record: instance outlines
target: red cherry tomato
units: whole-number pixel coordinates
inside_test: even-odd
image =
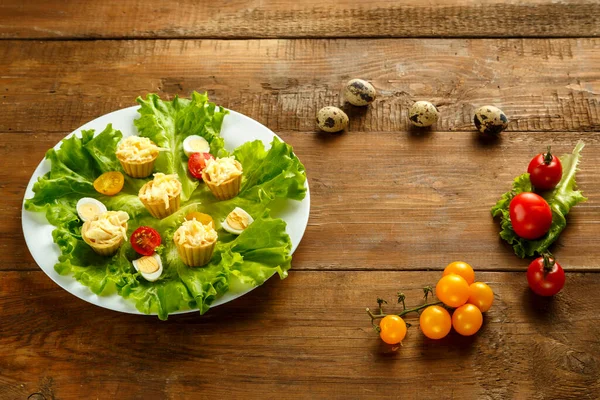
[[[558,293],[563,288],[565,281],[565,276],[563,268],[552,258],[546,255],[534,260],[529,266],[527,272],[527,278],[529,286],[533,292],[541,296],[552,296]]]
[[[141,226],[133,232],[130,239],[133,249],[138,253],[142,255],[149,256],[153,254],[155,250],[161,243],[161,239],[160,235],[157,231],[150,227],[146,226]]]
[[[517,235],[525,239],[531,240],[540,238],[548,232],[552,223],[552,213],[549,205],[542,197],[534,193],[525,192],[517,195],[511,200],[509,207],[509,213],[513,229]]]
[[[562,177],[562,164],[558,158],[550,153],[550,147],[548,147],[548,153],[541,153],[535,156],[530,162],[527,170],[530,175],[531,182],[536,189],[543,190],[547,190],[554,189],[560,181]]]
[[[202,172],[206,165],[206,160],[215,158],[209,153],[194,153],[189,157],[188,164],[188,168],[192,176],[198,179],[202,180]]]

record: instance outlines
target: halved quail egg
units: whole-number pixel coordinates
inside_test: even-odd
[[[499,134],[508,127],[508,119],[502,110],[493,106],[484,106],[477,109],[474,116],[474,123],[479,132],[485,135],[495,136]]]
[[[244,210],[238,207],[236,207],[233,211],[229,213],[225,220],[221,224],[224,230],[233,234],[239,235],[254,221],[252,217]]]
[[[107,211],[107,207],[99,201],[93,198],[87,197],[83,197],[77,202],[76,206],[76,210],[80,219],[84,222],[93,219],[97,215],[99,215]]]
[[[184,139],[183,144],[183,150],[187,157],[194,153],[210,153],[210,146],[208,142],[203,137],[196,135],[190,135]]]
[[[163,271],[163,267],[162,262],[160,256],[155,252],[152,256],[145,256],[133,261],[132,263],[135,269],[141,273],[142,277],[151,282],[156,281],[161,275]]]

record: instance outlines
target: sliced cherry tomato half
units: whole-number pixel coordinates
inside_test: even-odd
[[[132,233],[131,238],[131,244],[134,250],[141,255],[148,256],[152,255],[155,251],[156,247],[160,246],[161,242],[161,238],[159,233],[154,229],[150,227],[146,226],[141,226]]]
[[[527,170],[530,175],[530,180],[534,187],[539,190],[550,190],[555,188],[562,178],[562,165],[559,158],[550,153],[550,147],[549,145],[547,153],[541,153],[537,155],[531,160]]]
[[[124,178],[123,174],[117,171],[112,171],[104,173],[97,178],[93,183],[93,185],[96,191],[102,194],[109,196],[115,195],[121,191],[124,185]]]
[[[202,180],[202,172],[206,166],[206,160],[215,158],[209,153],[194,153],[190,155],[188,162],[188,168],[191,175],[196,178]]]
[[[525,239],[532,240],[537,239],[545,235],[550,229],[552,222],[552,212],[550,207],[544,198],[534,193],[528,192],[524,192],[515,196],[511,201],[509,207],[509,214],[513,229],[518,236]]]
[[[195,211],[196,212],[191,212],[185,216],[185,220],[189,221],[195,219],[199,222],[205,225],[211,224],[214,230],[215,226],[213,218],[210,215],[203,213]]]

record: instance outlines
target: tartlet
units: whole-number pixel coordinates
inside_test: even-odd
[[[176,175],[166,175],[162,173],[154,173],[154,179],[146,183],[139,191],[138,196],[148,211],[156,218],[161,219],[179,210],[180,206],[180,197],[182,186]]]
[[[181,259],[183,263],[191,267],[198,267],[203,266],[209,263],[214,251],[218,237],[217,233],[211,224],[203,224],[195,219],[184,221],[180,227],[174,233],[173,239]]]
[[[153,170],[155,161],[162,149],[149,139],[144,137],[134,136],[130,136],[120,141],[117,147],[116,156],[127,175],[136,178],[144,178],[150,176]]]
[[[81,231],[82,239],[97,253],[104,256],[108,256],[113,255],[127,238],[127,229],[129,217],[127,213],[123,211],[107,211],[94,217],[83,224]]]
[[[243,171],[242,166],[234,157],[219,158],[206,160],[206,166],[202,172],[202,178],[215,197],[220,200],[227,200],[236,196],[240,191]]]

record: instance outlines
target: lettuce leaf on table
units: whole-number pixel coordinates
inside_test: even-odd
[[[103,171],[122,170],[114,151],[123,134],[109,126],[94,138],[94,131],[83,131],[81,138],[74,137],[64,140],[59,150],[52,149],[46,154],[51,163],[51,170],[34,185],[34,197],[25,201],[26,210],[45,211],[48,221],[56,227],[52,237],[62,253],[55,268],[58,273],[72,276],[99,296],[115,291],[120,295],[135,302],[136,308],[144,313],[157,313],[160,319],[166,319],[171,312],[197,307],[202,314],[208,310],[213,301],[227,292],[232,278],[249,285],[259,285],[276,272],[283,279],[291,265],[291,243],[284,220],[270,218],[268,206],[276,198],[288,198],[300,200],[305,196],[305,170],[290,146],[275,138],[267,151],[261,141],[248,142],[233,152],[243,165],[244,173],[241,192],[236,198],[225,201],[217,201],[204,184],[199,184],[186,177],[197,188],[179,211],[161,221],[151,217],[137,197],[138,190],[149,179],[134,179],[126,176],[126,184],[119,194],[109,197],[97,193],[93,188],[93,182]],[[99,256],[81,239],[81,224],[75,209],[77,200],[85,196],[94,197],[106,204],[109,210],[126,210],[131,218],[128,225],[128,236],[141,225],[150,226],[159,231],[163,239],[163,247],[160,252],[165,272],[157,282],[148,282],[133,268],[131,261],[139,257],[127,241],[112,258]],[[151,120],[163,126],[188,126],[194,129],[161,130],[155,126],[153,140],[164,140],[171,135],[168,145],[175,143],[178,149],[162,160],[162,168],[176,168],[183,155],[180,145],[187,134],[199,134],[205,137],[216,154],[226,155],[219,133],[223,117],[207,118],[206,114],[215,115],[205,97],[195,94],[191,100],[177,99],[167,103],[150,94],[155,113],[140,110],[147,135],[151,130]],[[183,221],[186,214],[194,209],[213,215],[219,236],[219,241],[210,264],[201,268],[189,268],[181,262],[172,239],[173,234]],[[239,236],[232,235],[221,229],[221,222],[234,207],[242,207],[254,217],[254,223]]]
[[[577,190],[575,177],[581,157],[580,153],[584,146],[583,142],[579,141],[571,154],[563,155],[560,159],[563,170],[562,179],[554,190],[542,194],[550,206],[552,213],[552,224],[548,233],[539,239],[529,240],[519,237],[514,231],[510,220],[509,207],[511,200],[518,194],[524,192],[534,192],[528,172],[514,179],[512,190],[503,194],[501,198],[491,210],[493,217],[500,217],[501,230],[500,237],[513,246],[516,255],[522,258],[529,257],[542,253],[547,250],[552,243],[557,240],[560,234],[566,227],[566,217],[572,207],[586,200],[581,191]]]

